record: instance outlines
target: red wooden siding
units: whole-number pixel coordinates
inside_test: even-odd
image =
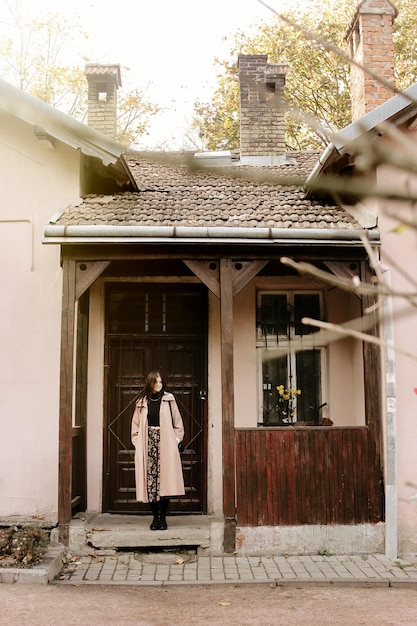
[[[334,524],[373,523],[383,520],[383,492],[382,475],[372,430],[366,427],[358,428],[304,428],[284,429],[278,428],[236,429],[236,470],[237,524],[250,526],[271,525]]]

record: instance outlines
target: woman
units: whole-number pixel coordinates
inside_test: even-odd
[[[178,407],[173,394],[165,391],[162,377],[158,371],[152,371],[147,375],[144,387],[138,398],[132,421],[131,438],[135,452],[136,499],[140,502],[149,502],[153,516],[153,520],[150,526],[150,530],[167,530],[166,517],[170,496],[177,496],[185,494],[181,462],[178,446],[182,441],[184,436],[184,426]]]

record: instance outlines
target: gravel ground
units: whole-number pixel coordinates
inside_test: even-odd
[[[108,626],[172,626],[190,623],[197,626],[276,626],[292,624],[298,626],[331,625],[417,625],[417,588],[380,587],[358,588],[322,586],[276,587],[265,584],[192,586],[176,585],[165,587],[87,585],[79,586],[53,584],[47,585],[14,585],[2,584],[0,588],[0,626]]]

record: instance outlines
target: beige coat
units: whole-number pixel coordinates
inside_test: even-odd
[[[178,449],[178,442],[182,441],[184,436],[184,425],[175,398],[171,393],[165,392],[161,400],[160,411],[160,496],[176,496],[185,494],[181,461]],[[148,502],[147,489],[148,434],[148,405],[146,399],[141,398],[137,402],[132,420],[131,433],[131,438],[135,451],[136,500],[140,502]],[[171,418],[170,403],[172,411]]]

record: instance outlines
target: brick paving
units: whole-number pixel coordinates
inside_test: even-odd
[[[390,560],[381,554],[327,556],[323,555],[301,556],[241,556],[235,555],[211,556],[166,552],[152,554],[132,552],[98,551],[90,556],[70,557],[56,580],[59,584],[152,585],[196,584],[202,585],[224,583],[232,584],[251,583],[268,583],[276,585],[293,584],[322,584],[368,586],[372,585],[385,586],[417,586],[417,561]]]

